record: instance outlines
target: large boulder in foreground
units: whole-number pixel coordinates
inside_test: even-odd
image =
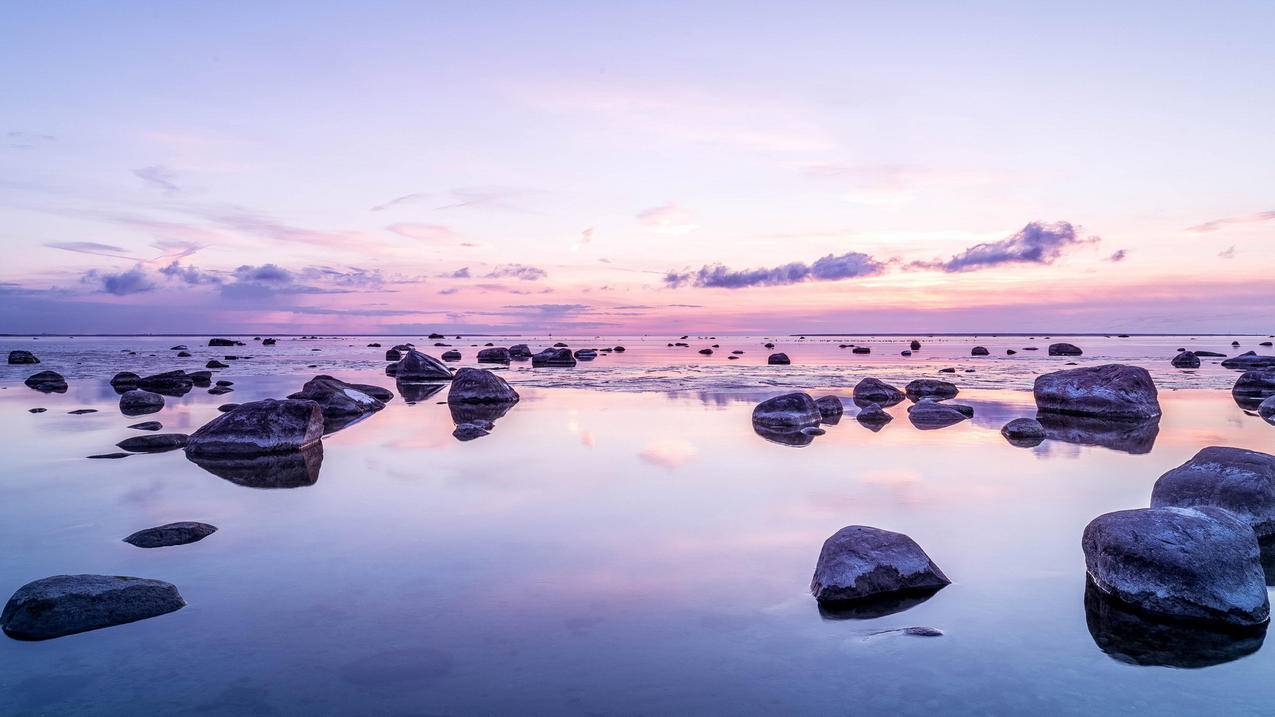
[[[949,399],[955,397],[959,392],[958,387],[953,383],[936,379],[923,379],[912,380],[905,386],[904,391],[908,398],[914,401],[929,397],[941,399]]]
[[[1151,498],[1151,508],[1178,507],[1182,508],[1213,507],[1225,509],[1249,524],[1261,539],[1275,534],[1275,456],[1245,449],[1213,446],[1202,449],[1186,463],[1163,474],[1154,485]]]
[[[396,364],[395,377],[400,380],[450,380],[452,376],[451,369],[438,359],[413,349],[406,352],[401,360]]]
[[[1275,369],[1257,369],[1247,371],[1238,378],[1232,389],[1232,395],[1249,398],[1264,398],[1275,394]]]
[[[752,421],[755,426],[775,431],[799,431],[804,428],[817,427],[823,419],[819,407],[809,394],[802,392],[794,392],[764,400],[755,406],[752,416]]]
[[[96,575],[58,575],[30,582],[17,590],[0,613],[0,626],[10,637],[26,640],[43,640],[128,623],[180,610],[186,603],[174,585],[161,581],[131,577]]]
[[[152,392],[139,389],[133,389],[127,391],[120,396],[119,403],[119,409],[124,416],[137,416],[157,412],[163,408],[165,404],[163,396]]]
[[[259,401],[244,403],[231,411],[220,415],[190,435],[186,448],[187,455],[194,456],[250,455],[296,451],[319,442],[324,432],[323,413],[318,403],[308,400],[288,399],[284,400],[266,399]]]
[[[459,370],[452,381],[447,399],[448,404],[461,403],[513,403],[519,401],[519,394],[502,378],[489,370],[466,367]]]
[[[41,371],[27,378],[24,382],[28,387],[43,393],[65,393],[68,389],[68,385],[64,377],[59,373],[52,371]]]
[[[1047,373],[1036,378],[1033,391],[1039,411],[1085,416],[1091,416],[1115,420],[1141,420],[1161,416],[1156,388],[1147,370],[1140,367],[1118,364],[1106,364]]]
[[[870,599],[898,593],[924,593],[936,591],[949,584],[949,580],[915,541],[906,535],[866,526],[847,526],[828,538],[823,545],[811,584],[811,592],[820,603],[834,603]]]
[[[1083,354],[1082,349],[1070,343],[1061,342],[1055,343],[1049,345],[1047,351],[1048,355],[1053,356],[1079,356]]]
[[[891,406],[901,402],[905,397],[903,392],[891,385],[872,377],[863,378],[854,388],[852,395],[856,405],[866,405],[872,402],[884,407]]]
[[[1082,542],[1089,577],[1102,593],[1152,615],[1176,619],[1250,627],[1265,624],[1269,618],[1269,606],[1258,541],[1249,525],[1229,512],[1215,508],[1164,507],[1118,511],[1098,516],[1085,529]]]
[[[140,548],[153,548],[183,545],[199,541],[215,532],[217,528],[209,524],[197,522],[177,522],[138,531],[123,539],[123,541]]]
[[[22,350],[14,350],[9,352],[8,357],[8,365],[40,364],[40,360],[35,355],[28,351]]]
[[[552,347],[545,349],[531,357],[533,367],[576,367],[577,361],[572,352],[569,348],[561,347]]]
[[[356,420],[381,410],[385,407],[385,402],[393,397],[393,392],[378,386],[348,383],[327,375],[319,375],[307,381],[302,390],[288,396],[289,399],[313,401],[319,405],[323,415],[325,426],[325,432],[332,432],[348,425]]]

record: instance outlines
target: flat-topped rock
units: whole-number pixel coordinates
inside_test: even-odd
[[[1257,537],[1248,524],[1227,511],[1215,508],[1162,507],[1111,512],[1097,517],[1085,528],[1082,542],[1088,574],[1100,592],[1151,614],[1187,620],[1251,627],[1266,623],[1269,618],[1269,604]]]
[[[1081,356],[1083,352],[1081,348],[1072,344],[1063,342],[1055,343],[1049,345],[1047,351],[1048,355],[1053,356]]]
[[[160,453],[179,449],[185,447],[189,438],[186,434],[176,433],[158,434],[133,436],[115,444],[121,449],[135,453]]]
[[[174,585],[161,581],[132,577],[97,575],[57,575],[28,583],[17,590],[0,613],[0,627],[11,637],[24,640],[44,640],[132,622],[161,615],[181,609],[186,603]]]
[[[385,406],[385,402],[393,397],[393,392],[378,386],[348,383],[328,375],[318,375],[306,382],[301,391],[289,395],[288,399],[313,401],[319,405],[324,417],[325,432],[332,432],[346,426],[354,420],[382,410]]]
[[[570,349],[563,347],[553,347],[545,349],[531,357],[532,367],[576,367],[577,361]]]
[[[820,603],[834,603],[869,599],[891,594],[915,592],[934,592],[951,582],[915,541],[906,535],[867,526],[844,527],[824,542],[809,589]]]
[[[1222,361],[1221,364],[1224,368],[1246,370],[1268,368],[1275,368],[1275,356],[1269,356],[1257,355],[1254,351],[1249,351],[1242,354]]]
[[[767,361],[768,365],[790,365],[791,361],[786,353],[778,352],[780,353],[774,353],[769,355]],[[770,349],[773,345],[766,346]]]
[[[1118,364],[1106,364],[1047,373],[1036,378],[1033,390],[1038,409],[1042,411],[1119,420],[1134,420],[1158,417],[1161,413],[1156,388],[1148,372],[1141,367]]]
[[[43,393],[65,393],[69,387],[64,377],[60,374],[54,371],[41,371],[26,378],[24,384],[30,388]]]
[[[177,522],[138,531],[124,538],[122,541],[141,548],[152,548],[176,546],[197,542],[215,532],[217,528],[209,524],[197,522]]]
[[[531,358],[533,354],[527,344],[517,344],[509,347],[509,354],[511,359],[519,360]]]
[[[954,398],[959,392],[958,387],[953,383],[936,379],[923,378],[914,380],[905,385],[904,391],[907,397],[913,401],[917,401],[922,398],[931,397],[943,399]]]
[[[292,399],[280,400],[266,399],[241,404],[236,408],[215,418],[192,434],[186,447],[187,456],[246,455],[295,451],[319,442],[324,432],[323,413],[319,404],[313,401]]]
[[[1182,508],[1213,507],[1225,509],[1249,524],[1260,539],[1275,535],[1275,456],[1260,452],[1238,448],[1213,446],[1204,448],[1184,464],[1164,473],[1155,483],[1151,497],[1151,507],[1178,507]]]

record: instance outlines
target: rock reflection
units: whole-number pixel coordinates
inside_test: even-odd
[[[941,588],[937,589],[894,593],[860,600],[833,602],[817,602],[820,615],[824,620],[845,620],[874,619],[906,611],[932,598]]]
[[[1140,422],[1132,421],[1113,421],[1095,417],[1077,416],[1041,411],[1035,416],[1045,429],[1047,439],[1073,444],[1103,447],[1132,454],[1145,454],[1151,452],[1159,431],[1159,417]]]
[[[449,403],[448,407],[454,423],[458,425],[467,423],[484,422],[493,423],[507,414],[515,404],[511,403]]]
[[[426,383],[413,383],[400,380],[396,382],[396,389],[405,402],[413,403],[426,401],[443,390],[449,384],[440,382]]]
[[[1162,620],[1134,610],[1104,594],[1087,577],[1084,599],[1088,629],[1097,646],[1105,653],[1119,662],[1136,665],[1187,668],[1202,668],[1226,663],[1254,653],[1263,645],[1267,625],[1248,630]]]
[[[188,459],[203,469],[220,478],[245,487],[265,489],[295,488],[313,485],[317,482],[323,457],[322,443],[316,443],[301,450],[284,453],[247,456],[226,456],[212,457],[187,455]]]
[[[797,430],[782,431],[768,428],[754,423],[753,428],[756,433],[767,441],[792,447],[802,447],[810,445],[814,439],[813,435]]]

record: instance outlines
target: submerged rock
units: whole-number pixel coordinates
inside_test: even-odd
[[[1039,411],[1122,420],[1135,420],[1160,417],[1161,413],[1156,388],[1148,372],[1140,367],[1117,364],[1106,364],[1047,373],[1036,378],[1032,389]]]
[[[408,351],[397,364],[396,373],[396,378],[404,380],[450,380],[452,376],[451,369],[437,359],[433,357],[413,349]]]
[[[985,347],[981,346],[977,346],[971,349],[971,356],[989,356],[989,350]]]
[[[122,576],[88,575],[57,575],[28,583],[15,592],[0,614],[0,626],[10,637],[26,640],[43,640],[132,622],[172,612],[182,608],[186,603],[174,585],[162,581]]]
[[[163,426],[161,422],[157,421],[146,421],[127,426],[131,429],[150,431],[156,431],[162,429]]]
[[[863,379],[854,387],[852,395],[855,402],[860,405],[874,403],[884,406],[891,406],[904,401],[904,392],[871,376]]]
[[[1044,441],[1047,436],[1044,426],[1038,420],[1023,417],[1012,420],[1002,427],[1001,434],[1013,445],[1020,447],[1034,447]]]
[[[782,352],[780,353],[776,353],[769,355],[767,361],[768,365],[790,365],[791,361],[787,354]],[[767,348],[773,347],[773,345],[768,345]]]
[[[922,430],[930,430],[944,428],[968,419],[970,416],[953,406],[930,399],[925,399],[908,407],[908,418],[915,427]]]
[[[1269,606],[1257,537],[1247,524],[1227,511],[1214,508],[1186,508],[1167,507],[1118,511],[1098,516],[1085,529],[1082,542],[1088,573],[1095,586],[1104,594],[1150,614],[1186,620],[1242,626],[1258,626],[1269,620]]]
[[[134,436],[126,439],[116,444],[121,449],[136,453],[157,453],[175,450],[186,446],[189,438],[186,434],[172,433]]]
[[[35,355],[28,351],[22,350],[14,350],[9,352],[8,357],[8,364],[13,365],[39,364],[40,360]]]
[[[547,348],[531,357],[533,367],[574,367],[578,363],[569,348],[555,347],[553,348]]]
[[[143,548],[153,548],[174,546],[187,544],[199,541],[215,532],[217,528],[209,524],[197,522],[177,522],[138,531],[123,539],[124,542]]]
[[[324,431],[323,413],[319,404],[313,401],[292,399],[282,400],[266,399],[241,404],[238,408],[215,418],[191,435],[185,450],[188,456],[247,455],[265,453],[277,453],[298,450],[318,442]]]
[[[1275,457],[1265,453],[1237,448],[1212,446],[1204,448],[1184,464],[1165,473],[1155,483],[1151,497],[1151,508],[1170,507],[1189,508],[1210,507],[1225,509],[1250,525],[1260,539],[1275,535]]]
[[[511,353],[509,349],[501,347],[483,348],[478,352],[477,357],[478,363],[484,363],[507,364],[511,363]]]
[[[594,349],[587,349],[579,349],[575,351],[573,355],[577,360],[590,361],[596,359],[599,353]]]
[[[1180,368],[1199,368],[1201,364],[1199,357],[1194,353],[1190,351],[1183,351],[1172,359],[1171,363],[1173,367]]]
[[[755,407],[752,414],[753,425],[773,430],[786,431],[800,431],[803,427],[817,427],[823,418],[819,407],[809,394],[802,392],[794,392],[764,400]]]
[[[386,389],[377,386],[347,383],[328,375],[319,375],[307,381],[302,390],[287,397],[296,400],[312,401],[318,404],[323,415],[325,433],[333,432],[349,425],[354,421],[381,410],[385,407],[384,401],[392,399],[393,394]]]
[[[164,407],[165,403],[163,396],[152,392],[139,389],[134,389],[121,394],[119,401],[119,409],[124,416],[135,416],[148,414],[160,411]]]
[[[28,387],[43,393],[65,393],[68,389],[68,385],[63,376],[57,372],[51,371],[41,371],[27,378],[24,382]]]
[[[1083,354],[1082,349],[1070,343],[1054,343],[1049,345],[1047,351],[1049,356],[1079,356]]]
[[[472,368],[461,368],[452,381],[447,400],[448,404],[459,403],[516,403],[519,399],[519,395],[504,379],[489,370]]]
[[[960,392],[955,384],[937,379],[922,379],[912,380],[904,388],[905,395],[914,402],[927,397],[932,397],[942,399],[954,398]]]
[[[866,526],[847,526],[826,540],[822,547],[811,583],[811,592],[820,603],[836,603],[856,601],[900,593],[933,593],[951,582],[915,541],[906,535]]]
[[[815,403],[821,415],[821,422],[830,425],[835,425],[840,421],[844,408],[840,398],[830,395],[826,395],[815,400]]]

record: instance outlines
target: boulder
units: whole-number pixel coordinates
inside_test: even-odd
[[[170,451],[182,448],[187,445],[189,438],[186,434],[173,433],[171,434],[158,434],[134,436],[126,439],[116,444],[121,449],[136,453],[158,453]]]
[[[112,377],[110,384],[119,394],[136,388],[141,377],[131,372],[119,372]]]
[[[489,370],[465,367],[459,370],[452,381],[447,398],[448,404],[461,403],[516,403],[519,399],[519,395],[504,379]]]
[[[296,451],[319,442],[324,432],[323,412],[319,404],[313,401],[292,399],[282,400],[266,399],[241,404],[238,408],[215,418],[191,435],[185,451],[190,456],[247,455]]]
[[[456,350],[450,350],[442,353],[440,357],[442,360],[447,362],[458,361],[462,359],[462,353]]]
[[[14,350],[9,352],[8,357],[8,364],[13,365],[37,364],[41,362],[35,355],[28,351],[22,350]]]
[[[345,427],[356,420],[381,410],[385,407],[384,401],[392,398],[392,393],[386,389],[376,386],[348,383],[327,375],[318,375],[306,382],[301,391],[289,395],[288,399],[312,401],[318,404],[323,414],[325,432],[330,433]]]
[[[830,425],[834,425],[839,422],[844,410],[843,405],[840,398],[832,395],[827,395],[814,400],[821,417],[821,422]]]
[[[195,378],[181,370],[174,370],[140,378],[136,382],[137,388],[168,396],[179,397],[189,392],[196,383]]]
[[[452,376],[451,369],[437,359],[433,357],[413,349],[408,351],[397,364],[395,377],[401,380],[450,380]]]
[[[509,355],[511,359],[518,360],[523,360],[531,358],[533,354],[527,344],[517,344],[509,347]]]
[[[625,347],[621,345],[616,345],[612,350],[617,353],[622,353],[626,351]]]
[[[228,364],[222,362],[214,359],[212,359],[205,364],[205,368],[210,369],[220,369],[229,368]]]
[[[871,352],[870,347],[862,346],[856,346],[852,348],[852,354],[870,354]]]
[[[816,427],[823,420],[819,407],[809,394],[802,392],[794,392],[764,400],[755,407],[752,414],[752,423],[756,426],[779,431],[798,431],[806,427]]]
[[[902,391],[873,377],[868,377],[861,380],[853,389],[853,400],[859,405],[874,403],[884,406],[891,406],[901,402],[905,396]]]
[[[165,404],[163,396],[152,392],[139,389],[134,389],[125,392],[120,396],[119,403],[120,412],[126,416],[132,416],[143,415],[157,412],[163,408]]]
[[[593,349],[589,349],[580,349],[575,351],[573,355],[578,360],[582,360],[587,361],[596,359],[598,355],[597,351]]]
[[[1269,618],[1269,604],[1257,537],[1248,524],[1227,511],[1211,507],[1197,508],[1160,507],[1112,512],[1097,517],[1085,527],[1082,542],[1089,577],[1102,593],[1152,615],[1192,621],[1250,627],[1265,624]]]
[[[402,352],[395,348],[392,348],[385,351],[385,361],[394,361],[396,362],[402,359]]]
[[[878,404],[870,403],[860,408],[859,412],[855,417],[858,422],[871,430],[875,432],[879,430],[894,418]]]
[[[1245,353],[1222,361],[1221,365],[1225,368],[1231,369],[1246,370],[1268,368],[1275,368],[1275,356],[1267,356],[1257,355],[1254,351],[1249,351]]]
[[[1275,455],[1237,448],[1212,446],[1204,448],[1184,464],[1165,473],[1155,482],[1151,497],[1151,508],[1169,507],[1189,508],[1210,507],[1225,509],[1250,525],[1260,539],[1275,535]]]
[[[1117,364],[1107,364],[1048,373],[1035,378],[1033,391],[1039,411],[1098,417],[1113,420],[1139,420],[1159,417],[1161,413],[1156,388],[1147,370],[1140,367]]]
[[[698,353],[702,355],[711,355],[715,352],[710,348],[699,349]]]
[[[1047,351],[1049,356],[1080,356],[1084,352],[1078,347],[1069,343],[1054,343],[1049,345]]]
[[[989,356],[989,350],[985,347],[977,346],[971,349],[971,356]]]
[[[915,351],[919,350],[921,347],[921,343],[915,339],[910,342],[910,350]]]
[[[246,345],[242,342],[223,338],[213,338],[208,341],[208,346],[213,347],[220,347],[241,346]]]
[[[908,418],[915,427],[922,430],[931,430],[947,427],[968,419],[969,415],[950,405],[930,399],[925,399],[908,407]]]
[[[137,430],[152,431],[157,431],[162,429],[163,427],[162,423],[158,421],[145,421],[129,425],[128,428]]]
[[[811,583],[811,592],[820,603],[852,602],[904,593],[933,593],[951,582],[915,541],[906,535],[866,526],[847,526],[826,540],[822,547]]]
[[[0,613],[0,627],[11,637],[24,640],[43,640],[128,623],[180,610],[186,603],[174,585],[162,581],[122,576],[88,575],[58,575],[30,582],[17,590]]]
[[[578,363],[569,348],[555,347],[553,348],[547,348],[540,352],[532,356],[532,367],[573,367]]]
[[[1258,406],[1257,411],[1260,417],[1270,422],[1275,418],[1275,394],[1264,399]]]
[[[511,361],[511,353],[509,349],[501,347],[495,347],[481,349],[476,356],[479,363],[509,364]]]
[[[906,396],[913,401],[918,401],[922,398],[931,397],[942,399],[954,398],[960,392],[955,384],[937,379],[917,379],[908,383],[904,389]]]
[[[782,352],[769,355],[767,361],[768,365],[789,365],[791,362],[787,354]]]
[[[1189,351],[1184,351],[1173,358],[1173,368],[1200,368],[1200,357]]]
[[[24,382],[28,387],[43,393],[65,393],[68,389],[68,385],[64,377],[59,373],[52,371],[42,371],[28,377]]]
[[[1012,420],[1002,427],[1001,434],[1013,445],[1021,447],[1032,447],[1038,445],[1046,439],[1047,435],[1044,426],[1036,419],[1023,417]]]
[[[217,528],[209,524],[197,522],[177,522],[138,531],[123,539],[122,541],[141,548],[153,548],[174,546],[187,544],[199,541],[215,532]]]
[[[1232,395],[1254,398],[1264,398],[1275,394],[1275,369],[1258,369],[1246,371],[1238,378],[1232,389]]]

